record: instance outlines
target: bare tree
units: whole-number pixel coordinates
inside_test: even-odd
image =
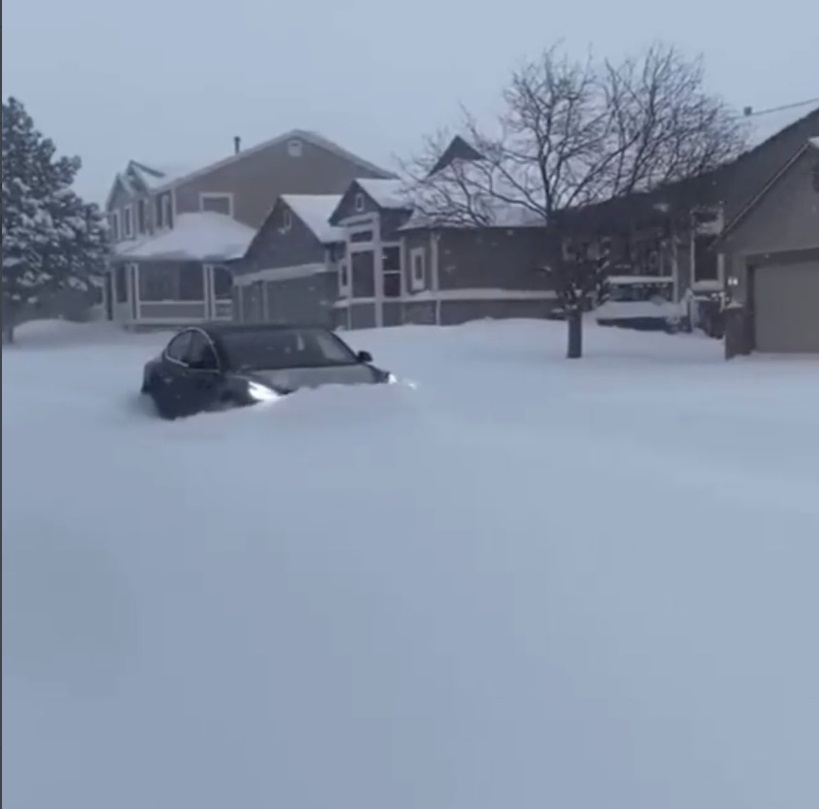
[[[571,59],[555,45],[514,72],[503,96],[503,111],[492,128],[481,127],[469,113],[463,112],[463,140],[475,153],[446,160],[442,134],[428,140],[424,154],[405,167],[418,213],[432,224],[498,224],[498,214],[542,222],[553,230],[555,243],[561,247],[572,237],[574,222],[591,206],[655,191],[706,174],[737,155],[745,144],[745,130],[739,118],[720,99],[706,92],[702,59],[686,59],[676,48],[658,43],[640,55],[617,62],[592,58]],[[609,260],[601,237],[592,253],[570,258],[559,248],[545,262],[554,276],[556,291],[569,324],[568,357],[582,357],[582,315],[608,271]]]

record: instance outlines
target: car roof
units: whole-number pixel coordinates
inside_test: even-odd
[[[276,331],[298,329],[320,329],[324,331],[331,331],[326,326],[310,323],[272,323],[268,322],[252,323],[217,323],[201,324],[190,328],[199,328],[213,338],[234,333]]]

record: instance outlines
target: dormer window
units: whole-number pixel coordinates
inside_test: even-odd
[[[282,226],[281,228],[283,232],[289,231],[292,227],[292,214],[290,210],[285,207],[282,212]]]
[[[293,138],[288,141],[287,147],[289,156],[294,157],[301,157],[303,150],[303,144],[302,140],[297,138]]]
[[[363,212],[365,209],[365,199],[363,193],[357,193],[354,199],[354,207],[356,212]]]

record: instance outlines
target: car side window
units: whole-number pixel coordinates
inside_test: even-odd
[[[192,332],[190,331],[185,331],[175,336],[166,347],[165,353],[168,358],[178,362],[186,363]]]
[[[219,364],[211,342],[201,331],[192,331],[190,341],[187,349],[186,360],[189,365],[194,368],[204,370],[218,370]]]

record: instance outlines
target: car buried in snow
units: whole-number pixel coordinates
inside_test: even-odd
[[[217,324],[186,327],[173,336],[160,355],[148,362],[144,367],[141,393],[151,397],[159,414],[168,419],[274,401],[301,389],[333,385],[386,384],[397,382],[393,374],[375,366],[369,352],[356,352],[331,330],[313,326],[257,324]]]

